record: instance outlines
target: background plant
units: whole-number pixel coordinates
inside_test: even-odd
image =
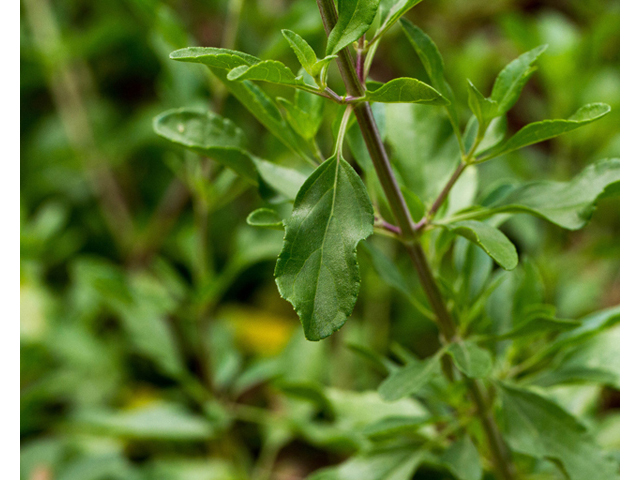
[[[55,5],[34,0],[24,1],[23,56],[22,401],[23,475],[79,478],[266,478],[290,475],[303,478],[318,467],[339,464],[313,474],[317,478],[478,478],[482,476],[544,478],[616,476],[618,359],[617,260],[617,160],[617,130],[617,5],[571,5],[561,12],[538,6],[527,16],[508,6],[420,4],[407,15],[416,25],[397,19],[417,2],[363,2],[353,17],[346,2],[335,30],[325,10],[328,44],[316,5],[297,1],[282,19],[278,8],[237,2],[211,7],[131,2],[88,7],[81,2]],[[367,116],[356,79],[373,78],[365,86],[403,198],[384,195],[395,188],[365,147],[371,127],[362,135],[352,116]],[[308,308],[309,292],[296,293],[297,259],[312,256],[319,237],[328,241],[329,267],[339,270],[340,289],[328,292],[326,275],[316,283],[303,271],[300,286],[320,289],[318,308]],[[298,308],[307,337],[316,341],[340,327],[355,305],[355,314],[329,341],[305,342],[288,305],[278,298],[271,272],[282,244],[281,219],[286,221],[285,247],[275,268],[280,292]],[[214,74],[169,60],[169,52],[189,44],[215,44],[285,61],[286,65],[238,53],[193,49],[172,53],[174,59],[205,63]],[[310,231],[300,211],[335,190],[331,222],[318,218]],[[336,66],[353,40],[355,66],[346,87]],[[151,132],[151,118],[169,107],[179,108],[155,117],[155,131],[182,147],[172,150]],[[580,126],[579,130],[532,148],[517,148]],[[414,273],[427,257],[435,276]],[[225,14],[224,30],[206,23],[218,19]],[[542,118],[566,118],[570,120],[538,124]],[[440,348],[438,322],[446,345]],[[310,239],[296,246],[296,235]]]

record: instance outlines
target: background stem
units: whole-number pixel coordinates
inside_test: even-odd
[[[456,326],[446,306],[421,244],[405,200],[396,179],[368,102],[361,102],[354,107],[354,112],[379,179],[401,233],[401,238],[407,249],[423,289],[429,300],[438,320],[438,324],[445,344],[457,340],[457,331]],[[469,396],[476,406],[481,417],[482,425],[490,447],[497,474],[504,480],[511,480],[515,478],[515,471],[511,462],[509,452],[497,426],[484,392],[484,387],[479,381],[467,378],[466,382],[469,388]],[[360,97],[364,95],[364,89],[358,78],[349,50],[345,48],[339,52],[337,61],[348,95]],[[317,0],[327,36],[336,24],[338,14],[333,0]],[[459,168],[459,173],[450,180],[451,185],[443,196],[442,201],[465,167]]]

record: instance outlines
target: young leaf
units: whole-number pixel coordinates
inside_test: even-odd
[[[500,116],[505,114],[515,103],[519,97],[524,86],[535,70],[532,65],[537,59],[546,49],[548,45],[543,45],[525,53],[507,65],[499,74],[494,84],[491,95],[490,100],[497,104],[497,111],[495,116]]]
[[[457,368],[463,373],[469,377],[474,378],[485,378],[491,372],[492,364],[492,359],[490,353],[473,342],[467,341],[452,343],[446,351],[452,357]]]
[[[533,144],[547,140],[568,132],[587,124],[591,123],[609,113],[611,109],[608,105],[600,103],[596,103],[583,106],[570,117],[567,119],[562,119],[546,120],[529,124],[524,127],[511,137],[505,141],[501,142],[483,153],[477,162],[482,162],[524,147]]]
[[[255,80],[282,85],[295,86],[304,85],[304,81],[300,78],[295,76],[291,70],[281,62],[273,60],[265,60],[253,65],[241,65],[231,70],[227,75],[227,79],[231,81]]]
[[[508,212],[514,213],[523,212],[538,216],[569,230],[576,230],[581,228],[589,221],[595,210],[598,199],[607,193],[609,189],[615,187],[620,181],[619,159],[605,159],[588,166],[579,174],[568,182],[544,181],[528,183],[516,188],[490,206],[492,214]]]
[[[500,383],[500,391],[503,403],[502,421],[506,439],[513,450],[533,457],[550,459],[560,463],[571,480],[614,480],[618,478],[617,466],[613,460],[606,457],[589,433],[585,426],[555,403],[532,391]]]
[[[387,7],[388,2],[381,2],[381,17],[383,21],[379,31],[388,30],[399,18],[401,22],[406,21],[401,18],[406,12],[422,1],[423,0],[396,0],[393,6]]]
[[[248,66],[257,64],[261,62],[260,58],[238,51],[220,48],[206,47],[190,47],[175,51],[170,54],[171,59],[184,62],[197,63],[220,69],[229,70],[233,69],[239,66]]]
[[[366,33],[375,18],[378,8],[380,0],[349,0],[347,1],[339,2],[340,6],[337,23],[331,32],[328,38],[326,50],[328,55],[334,55]]]
[[[396,78],[384,84],[375,90],[366,92],[366,97],[368,101],[386,103],[415,103],[429,105],[448,105],[448,100],[432,87],[416,79],[415,78]]]
[[[498,115],[498,103],[491,99],[488,99],[483,96],[469,79],[468,81],[468,101],[470,109],[477,119],[481,127],[486,130],[491,120]]]
[[[279,214],[274,210],[266,208],[259,208],[259,209],[252,211],[248,216],[246,220],[249,225],[261,228],[267,228],[280,230],[284,230],[283,221]]]
[[[499,230],[486,223],[473,220],[466,220],[446,225],[446,228],[466,238],[480,247],[502,267],[506,270],[512,270],[517,266],[518,260],[518,256],[515,247],[507,237]]]
[[[314,76],[312,70],[317,61],[317,57],[312,47],[298,34],[290,30],[283,29],[281,32],[291,47],[298,59],[301,65],[310,75]]]
[[[444,63],[441,55],[436,45],[428,35],[406,19],[400,19],[401,26],[427,72],[431,82],[435,87],[450,103],[445,106],[450,117],[452,125],[457,132],[458,129],[458,119],[453,91],[444,76]],[[402,4],[407,10],[420,2],[415,0],[411,1],[404,0],[398,3],[395,8]]]
[[[414,362],[408,364],[391,373],[379,386],[378,391],[383,400],[390,402],[398,400],[416,393],[428,382],[437,376],[440,371],[440,362],[441,352],[429,358]]]
[[[373,233],[373,208],[361,179],[347,162],[335,156],[321,164],[305,182],[296,196],[292,215],[285,223],[284,246],[278,258],[275,271],[276,281],[281,295],[293,305],[301,320],[306,338],[310,340],[319,340],[330,335],[341,327],[353,310],[358,294],[360,281],[355,251],[358,243]]]

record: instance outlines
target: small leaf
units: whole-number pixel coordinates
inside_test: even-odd
[[[271,209],[265,208],[259,208],[259,209],[252,211],[248,216],[246,220],[248,224],[255,227],[275,229],[280,230],[284,230],[283,220],[277,212]]]
[[[502,421],[506,439],[512,449],[518,452],[538,458],[550,459],[560,463],[570,480],[614,480],[618,478],[616,462],[606,457],[585,426],[555,403],[532,391],[500,383],[500,392],[503,403]]]
[[[495,337],[496,340],[502,340],[519,338],[536,335],[543,335],[552,332],[571,330],[579,326],[580,322],[574,320],[560,319],[551,314],[547,314],[540,312],[534,312],[510,331]]]
[[[387,417],[366,426],[363,430],[363,434],[368,437],[376,439],[388,437],[392,437],[397,438],[398,435],[407,432],[413,432],[429,421],[430,417],[402,416],[390,416],[392,417]]]
[[[591,123],[609,113],[611,109],[608,105],[600,103],[596,103],[583,106],[570,117],[567,119],[562,119],[546,120],[529,124],[524,127],[511,137],[505,141],[501,142],[483,153],[483,154],[477,161],[482,162],[524,147],[533,144],[547,140],[568,132],[587,124]]]
[[[429,105],[447,105],[448,101],[437,91],[432,87],[414,78],[403,77],[394,79],[384,84],[375,90],[366,92],[366,97],[368,101],[386,103],[415,103]]]
[[[290,30],[283,29],[281,32],[291,47],[298,59],[301,65],[310,75],[314,76],[312,69],[317,61],[317,57],[312,47],[298,34]]]
[[[497,104],[497,111],[495,116],[500,116],[505,114],[515,103],[519,97],[524,86],[535,70],[532,65],[547,48],[547,45],[543,45],[525,53],[507,65],[499,74],[494,84],[490,99]]]
[[[284,245],[277,262],[275,271],[276,281],[281,295],[294,306],[302,322],[306,338],[310,340],[319,340],[330,335],[341,327],[353,310],[359,290],[360,281],[355,251],[358,243],[373,233],[373,208],[361,179],[347,162],[334,156],[321,164],[305,182],[297,194],[292,215],[285,223]]]
[[[322,71],[330,62],[339,57],[336,55],[329,55],[319,60],[312,66],[311,70],[310,75],[314,77],[314,78],[318,76]],[[321,82],[326,82],[326,74],[324,74],[321,79]]]
[[[469,92],[468,100],[469,106],[472,112],[478,120],[480,126],[484,131],[488,127],[489,123],[494,117],[498,116],[498,103],[491,99],[485,98],[477,89],[469,79],[468,81],[468,94]]]
[[[579,174],[568,182],[542,181],[528,183],[514,189],[509,193],[496,200],[490,207],[491,214],[510,212],[511,213],[525,212],[541,217],[565,229],[574,230],[580,229],[589,221],[595,210],[598,199],[605,195],[609,190],[620,183],[620,163],[618,159],[605,159],[588,166]]]
[[[480,247],[502,267],[506,270],[512,270],[517,266],[518,260],[518,256],[515,247],[507,237],[499,230],[486,223],[473,220],[466,220],[446,225],[446,228],[466,238]]]
[[[401,23],[406,21],[400,18],[413,7],[423,0],[397,0],[390,8],[386,5],[390,2],[381,2],[381,17],[383,21],[379,31],[385,30],[389,28],[400,19]]]
[[[452,357],[457,368],[466,375],[471,378],[485,378],[490,374],[492,367],[492,359],[490,353],[473,342],[467,341],[459,341],[448,346],[447,353]]]
[[[333,55],[357,40],[366,33],[375,18],[380,0],[347,0],[339,3],[341,9],[338,13],[338,19],[336,24],[328,37],[327,46],[327,55]]]
[[[455,97],[453,91],[444,76],[444,63],[441,55],[436,45],[428,35],[406,19],[399,19],[403,30],[417,54],[427,73],[431,82],[434,86],[449,102],[446,106],[447,111],[450,117],[454,129],[458,132],[458,119],[457,112],[455,108]],[[400,4],[404,4],[402,8],[405,11],[412,7],[420,1],[412,0],[405,0],[396,4],[396,9]]]
[[[184,62],[197,63],[221,69],[230,70],[239,66],[245,66],[258,64],[261,60],[258,58],[240,51],[209,47],[190,47],[175,51],[170,54],[171,59]]]
[[[427,383],[438,375],[440,371],[440,358],[443,350],[434,355],[426,359],[410,363],[391,373],[379,386],[378,391],[382,399],[388,402],[395,401],[414,394],[421,390]]]
[[[482,467],[481,458],[475,446],[467,434],[463,438],[450,445],[445,452],[441,455],[440,460],[447,468],[456,479],[463,480],[481,480],[482,476]]]
[[[291,70],[281,62],[273,60],[265,60],[253,65],[244,65],[236,67],[227,74],[227,79],[231,81],[254,80],[263,81],[276,84],[294,86],[304,85],[304,81],[300,78],[295,76]]]

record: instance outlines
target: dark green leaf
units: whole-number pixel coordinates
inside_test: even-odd
[[[353,310],[358,294],[360,281],[355,251],[358,243],[373,233],[373,209],[365,188],[359,176],[345,160],[333,157],[319,166],[305,182],[297,195],[291,217],[285,223],[285,244],[276,264],[275,277],[281,295],[292,304],[299,315],[303,325],[306,337],[310,340],[319,340],[330,335],[342,326]]]
[[[379,0],[349,0],[340,2],[340,9],[337,22],[330,34],[327,43],[327,55],[334,55],[366,33],[374,19],[378,10]]]
[[[492,367],[492,359],[490,353],[486,350],[480,347],[476,343],[469,341],[459,341],[451,344],[446,352],[452,357],[457,368],[467,376],[473,378],[484,378],[490,374]]]
[[[609,113],[611,109],[608,105],[600,103],[596,103],[583,106],[570,117],[567,119],[562,119],[546,120],[529,124],[524,127],[511,137],[505,141],[501,142],[488,150],[477,160],[481,162],[502,155],[529,145],[541,142],[571,131],[584,125],[591,123]]]
[[[251,55],[238,51],[219,48],[207,47],[189,47],[172,52],[170,58],[178,61],[202,64],[216,68],[230,70],[240,66],[248,66],[260,63],[260,59]]]
[[[480,247],[502,267],[507,270],[512,270],[517,266],[518,260],[518,256],[515,247],[511,242],[500,230],[485,223],[473,220],[466,220],[446,225],[446,227],[455,233],[466,238]]]
[[[440,371],[440,363],[441,351],[439,353],[426,359],[410,363],[391,373],[379,386],[378,391],[383,400],[390,402],[398,400],[416,393],[424,387],[426,383],[437,376]]]
[[[415,103],[429,105],[446,105],[450,102],[432,87],[416,79],[406,77],[394,79],[384,84],[375,90],[366,92],[366,97],[368,101],[386,103]]]
[[[502,421],[506,439],[513,450],[533,457],[549,459],[560,463],[571,480],[614,480],[618,478],[616,463],[605,456],[588,431],[578,420],[553,402],[532,391],[503,384],[499,384],[503,406]]]
[[[246,220],[249,225],[262,228],[268,228],[280,230],[284,230],[283,220],[277,212],[271,209],[265,208],[259,208],[259,209],[252,211],[248,216]]]

